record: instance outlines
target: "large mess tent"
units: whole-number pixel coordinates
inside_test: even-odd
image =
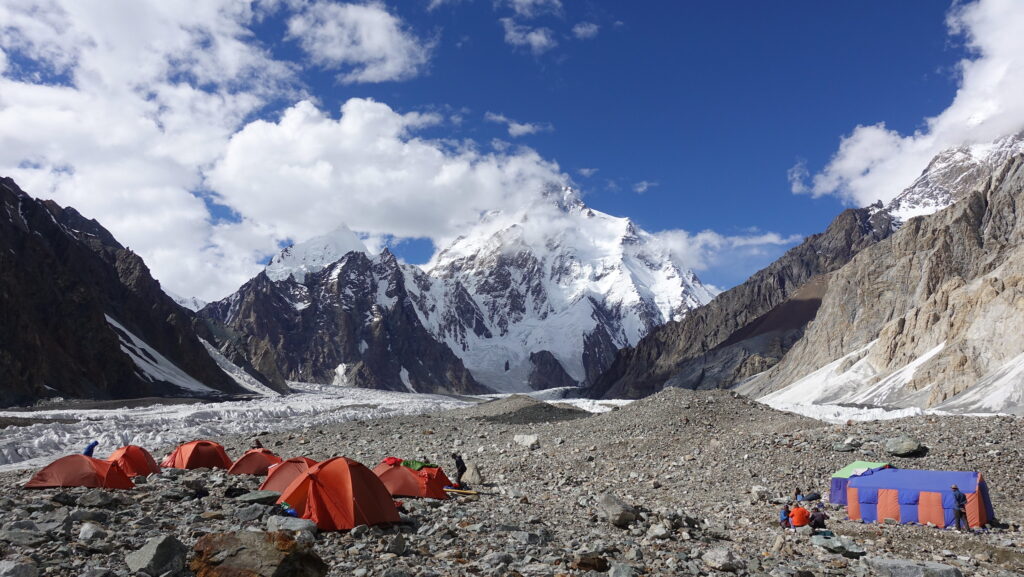
[[[117,489],[133,489],[135,486],[117,464],[83,455],[71,455],[60,458],[46,466],[35,474],[24,487],[27,488],[82,487]]]
[[[829,496],[829,502],[834,504],[847,505],[847,487],[849,479],[853,476],[858,475],[870,470],[889,467],[889,463],[876,462],[856,461],[837,471],[832,475]]]
[[[319,463],[300,473],[283,492],[277,503],[288,503],[301,517],[314,521],[320,530],[349,530],[358,525],[373,525],[399,522],[399,516],[393,500],[387,489],[374,473],[360,463],[345,457],[336,457]]]
[[[868,471],[850,478],[847,489],[848,515],[851,520],[860,520],[866,522],[883,522],[887,518],[902,523],[932,524],[940,528],[954,525],[955,500],[951,486],[956,485],[967,497],[966,511],[969,525],[976,528],[988,524],[995,518],[988,492],[987,486],[980,473],[964,471],[917,470],[888,468]]]

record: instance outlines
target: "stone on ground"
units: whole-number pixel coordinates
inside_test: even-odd
[[[195,556],[189,565],[198,577],[233,577],[243,575],[250,577],[274,577],[286,575],[293,577],[323,577],[328,572],[328,566],[312,549],[308,544],[301,543],[285,532],[261,532],[247,531],[208,534],[200,538],[194,546]]]
[[[169,535],[163,535],[149,539],[143,547],[125,556],[125,562],[133,572],[141,571],[150,575],[157,575],[162,576],[166,574],[175,575],[180,573],[185,567],[187,548],[176,537]]]

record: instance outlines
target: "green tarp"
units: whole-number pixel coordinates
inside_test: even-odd
[[[834,478],[849,478],[856,473],[861,472],[867,469],[871,469],[890,466],[888,463],[856,461],[836,472],[831,476]]]
[[[415,460],[403,460],[401,463],[402,466],[418,471],[424,468],[435,468],[439,467],[436,465]]]

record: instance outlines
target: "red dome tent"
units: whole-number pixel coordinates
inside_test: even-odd
[[[171,452],[161,463],[162,467],[185,469],[210,468],[218,468],[229,469],[233,463],[220,444],[206,440],[197,440],[180,445]]]
[[[150,474],[158,474],[162,471],[149,452],[145,449],[139,446],[133,445],[129,445],[115,450],[106,460],[112,463],[116,463],[125,474],[130,477],[146,476]]]
[[[306,457],[294,457],[286,460],[269,468],[267,477],[258,489],[263,490],[268,490],[282,492],[288,487],[295,478],[304,473],[317,462]]]
[[[399,522],[399,515],[392,499],[386,488],[376,475],[360,463],[344,457],[337,457],[318,463],[297,477],[283,492],[277,503],[287,502],[303,518],[313,520],[321,530],[348,530],[358,525],[371,525]]]
[[[281,463],[282,459],[269,450],[264,448],[259,448],[246,451],[228,470],[228,474],[243,474],[258,475],[262,476],[267,475],[269,467]]]
[[[24,487],[27,488],[74,487],[86,487],[116,489],[131,489],[135,486],[119,467],[114,463],[81,455],[71,455],[58,459],[37,472]]]
[[[392,496],[421,497],[439,499],[447,499],[448,495],[443,488],[452,484],[452,483],[440,467],[423,467],[417,470],[404,466],[397,459],[389,458],[381,462],[373,471],[380,479]]]

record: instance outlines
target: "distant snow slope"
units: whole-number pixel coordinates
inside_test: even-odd
[[[164,292],[175,301],[179,305],[194,312],[195,312],[206,306],[207,302],[195,297],[184,297],[176,294],[164,289]]]
[[[264,271],[271,280],[280,281],[292,276],[299,284],[303,282],[306,274],[316,272],[335,262],[351,251],[368,252],[364,243],[346,225],[341,225],[332,232],[286,248],[273,258]]]
[[[181,388],[186,391],[203,394],[216,393],[217,391],[201,383],[186,373],[156,350],[132,333],[110,316],[106,314],[106,320],[116,331],[121,341],[121,350],[128,354],[137,367],[139,376],[151,382],[165,382]]]

